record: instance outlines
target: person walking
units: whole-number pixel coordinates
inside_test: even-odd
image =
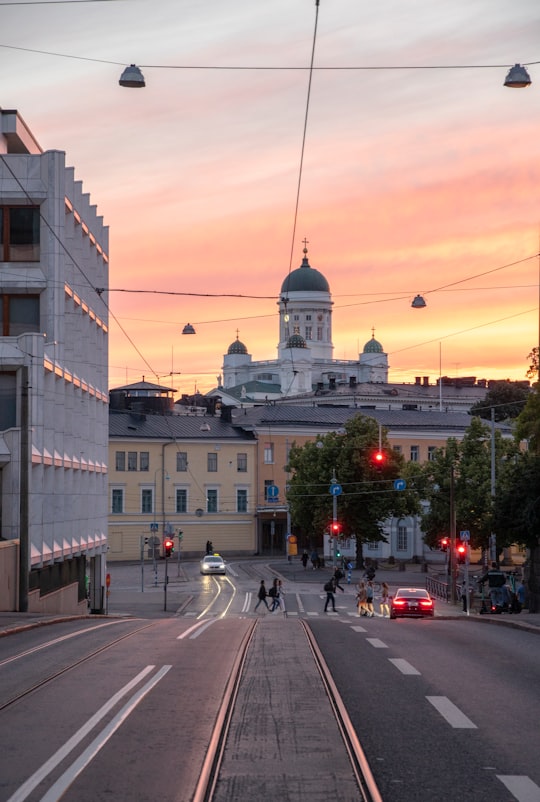
[[[278,579],[277,584],[277,605],[282,611],[285,617],[287,617],[287,613],[286,610],[283,590],[282,581],[281,579]]]
[[[337,566],[334,571],[334,577],[336,588],[342,591],[343,592],[345,592],[344,588],[339,584],[340,580],[344,577],[344,574],[342,570]]]
[[[326,600],[324,610],[324,612],[327,612],[328,605],[331,603],[333,612],[336,612],[335,601],[335,593],[336,585],[334,577],[333,577],[324,585],[324,589],[326,593]]]
[[[387,583],[383,581],[381,584],[381,594],[380,609],[382,617],[389,617],[390,613],[389,600],[389,587]]]
[[[304,570],[307,570],[307,566],[309,559],[308,551],[304,550],[301,559],[302,565],[303,563]]]
[[[369,617],[374,617],[374,606],[373,602],[374,596],[374,590],[373,581],[369,580],[366,586],[366,615]]]
[[[357,602],[358,612],[359,616],[367,616],[367,599],[366,586],[364,581],[361,581],[358,586],[357,595]]]
[[[272,598],[272,602],[270,608],[270,612],[273,613],[279,606],[279,591],[278,580],[276,576],[273,581],[272,585],[267,594]]]
[[[267,601],[266,600],[267,593],[264,580],[261,580],[258,592],[258,601],[255,607],[254,611],[256,611],[261,603],[262,602],[265,606],[267,610],[269,610]]]

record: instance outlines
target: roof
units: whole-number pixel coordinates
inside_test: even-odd
[[[212,441],[225,439],[238,440],[252,439],[251,435],[244,432],[218,416],[160,415],[145,414],[126,411],[119,411],[111,409],[109,415],[109,438],[125,438],[171,440],[208,440]]]
[[[311,267],[306,256],[304,256],[301,266],[287,275],[282,284],[281,289],[281,293],[313,291],[328,293],[331,291],[327,280],[322,273]]]

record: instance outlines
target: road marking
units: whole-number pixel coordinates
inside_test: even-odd
[[[243,606],[241,612],[244,613],[249,611],[251,606],[252,593],[250,592],[246,592]]]
[[[463,712],[446,697],[442,696],[427,696],[426,698],[438,711],[452,727],[463,729],[476,729],[477,727]]]
[[[392,664],[396,666],[401,673],[405,675],[420,675],[420,672],[415,668],[409,662],[404,659],[398,658],[389,658],[389,660]]]
[[[166,674],[173,666],[165,665],[141,688],[137,691],[118,713],[81,754],[50,788],[46,794],[41,798],[41,802],[58,802],[65,792],[72,784],[79,775],[105,745],[142,700]]]
[[[110,711],[116,704],[140,682],[155,666],[149,665],[138,674],[114,695],[53,755],[9,798],[8,802],[23,802],[32,792],[67,756]]]
[[[180,640],[190,636],[191,633],[197,629],[203,626],[206,622],[204,620],[200,621],[199,621],[176,638]],[[211,619],[214,620],[216,619]]]
[[[363,627],[359,625],[355,625],[350,628],[354,631],[364,633],[368,631]]]
[[[368,638],[367,641],[369,643],[375,648],[388,648],[386,644],[381,640],[377,638]]]
[[[533,782],[528,776],[512,775],[496,775],[499,780],[503,783],[518,802],[540,802],[540,787]]]
[[[310,612],[308,611],[307,615],[310,616],[317,616],[320,614],[317,612]]]
[[[305,609],[301,600],[300,594],[298,592],[296,595],[297,604],[299,612],[304,613],[305,611]]]

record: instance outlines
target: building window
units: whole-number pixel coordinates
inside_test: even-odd
[[[207,489],[207,513],[218,513],[218,493],[217,489]]]
[[[311,314],[306,314],[305,318],[307,322],[312,320],[312,318]]]
[[[16,426],[16,377],[15,373],[7,372],[0,372],[0,432]]]
[[[402,454],[402,446],[400,445],[394,445],[393,448],[394,452],[398,454]]]
[[[410,461],[413,462],[418,462],[419,460],[419,446],[417,445],[411,445],[410,448]]]
[[[274,485],[274,484],[273,480],[265,480],[264,483],[264,496],[265,502],[268,502],[269,497],[268,496],[268,489],[269,487]]]
[[[124,513],[124,490],[120,488],[112,488],[112,513],[115,514]]]
[[[187,452],[176,452],[176,468],[177,472],[186,472],[188,464],[187,456]]]
[[[247,472],[247,453],[237,453],[237,472]]]
[[[39,296],[35,295],[16,295],[0,294],[0,334],[3,336],[18,336],[25,333],[35,333],[40,331]]]
[[[128,467],[128,471],[137,471],[137,452],[133,451],[128,451],[128,461],[127,463]]]
[[[398,524],[397,535],[397,551],[408,551],[408,538],[407,527],[401,524]]]
[[[140,471],[149,471],[149,452],[140,452]]]
[[[207,455],[207,472],[218,472],[218,454],[214,452],[209,452]]]
[[[247,489],[237,489],[237,513],[247,513]]]
[[[274,444],[267,441],[264,445],[264,464],[274,464]]]
[[[0,208],[0,260],[6,262],[40,261],[40,218],[39,207],[21,206],[10,207],[4,206]]]
[[[176,505],[175,507],[176,513],[187,513],[187,489],[183,488],[176,488]]]
[[[116,451],[115,458],[115,463],[116,471],[126,471],[126,461],[125,459],[126,455],[124,451]]]
[[[153,500],[154,502],[153,493],[153,489],[142,489],[141,496],[141,513],[151,513],[154,511],[154,507]]]
[[[435,446],[428,446],[427,453],[427,457],[428,461],[434,461],[436,455],[437,447]]]
[[[307,340],[311,340],[312,338],[312,326],[310,325],[305,327],[305,339]]]
[[[317,329],[317,339],[318,341],[322,341],[323,339],[323,328],[322,326],[318,326]]]

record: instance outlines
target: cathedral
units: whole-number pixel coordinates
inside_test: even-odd
[[[322,273],[311,267],[305,241],[302,264],[286,276],[282,283],[278,302],[279,312],[279,340],[276,360],[253,361],[246,345],[237,338],[229,347],[223,361],[223,377],[218,391],[239,401],[274,400],[310,395],[317,391],[334,390],[339,385],[353,388],[362,383],[386,383],[388,379],[388,356],[374,336],[367,342],[357,360],[333,360],[332,325],[332,301],[329,283]]]

